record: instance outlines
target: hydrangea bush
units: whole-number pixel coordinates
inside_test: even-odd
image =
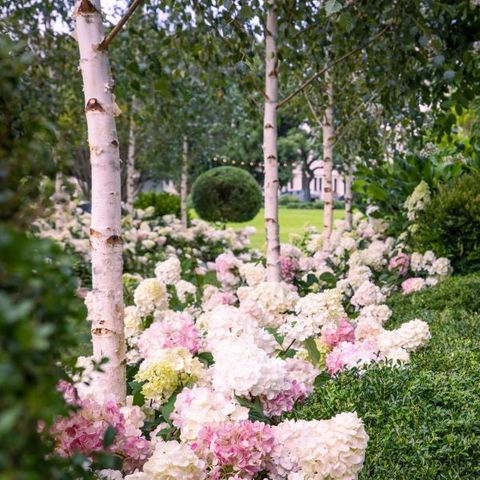
[[[53,427],[60,454],[69,455],[80,449],[87,458],[90,450],[95,451],[108,428],[113,426],[116,433],[108,451],[123,460],[121,469],[101,473],[104,478],[135,480],[164,478],[207,479],[355,479],[362,468],[368,437],[362,422],[354,412],[340,413],[329,420],[302,421],[284,420],[284,416],[315,391],[320,395],[325,376],[335,376],[349,368],[361,374],[365,366],[405,366],[414,352],[425,345],[430,337],[428,323],[415,317],[391,331],[383,326],[392,314],[385,301],[393,291],[400,290],[406,294],[436,283],[450,272],[449,262],[428,252],[422,255],[408,250],[401,240],[385,237],[386,224],[371,216],[355,219],[355,229],[348,232],[340,221],[332,237],[333,252],[326,254],[322,251],[321,236],[311,229],[293,245],[281,245],[282,283],[268,283],[263,259],[227,248],[205,267],[216,271],[216,284],[197,285],[186,275],[176,251],[155,264],[149,276],[128,275],[125,318],[127,350],[129,406],[115,406],[109,398],[99,398],[92,386],[91,378],[97,374],[90,358],[78,359],[84,373],[75,379],[74,390],[79,411]],[[82,431],[91,432],[91,437],[83,438]],[[161,231],[152,230],[152,241]]]

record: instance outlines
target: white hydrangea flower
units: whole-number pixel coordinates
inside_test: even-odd
[[[139,308],[135,306],[127,306],[124,311],[124,315],[125,337],[128,339],[137,336],[141,333],[142,329],[142,320]]]
[[[272,399],[284,389],[286,374],[286,366],[285,361],[278,358],[270,357],[266,352],[255,345],[250,337],[243,336],[237,340],[228,339],[217,344],[213,352],[215,363],[211,368],[212,372],[212,383],[215,390],[246,397],[264,395],[267,399]]]
[[[433,262],[432,267],[433,272],[432,273],[441,277],[446,276],[450,273],[451,268],[449,259],[448,259],[444,257],[440,257]]]
[[[181,430],[181,441],[188,442],[194,441],[203,427],[207,425],[214,425],[229,421],[236,421],[247,420],[249,416],[249,410],[241,406],[232,398],[223,393],[218,392],[208,388],[194,386],[194,387],[184,389],[177,397],[171,417],[174,425]]]
[[[167,285],[171,285],[175,284],[180,281],[181,275],[181,264],[179,259],[175,256],[171,256],[166,260],[162,262],[157,263],[155,270],[155,275],[158,280],[163,283]]]
[[[243,337],[248,337],[260,348],[268,353],[274,352],[278,345],[274,337],[264,329],[260,327],[257,320],[250,314],[235,307],[227,305],[220,305],[210,311],[203,314],[199,317],[196,324],[199,329],[206,332],[205,341],[205,350],[209,351],[213,351],[217,344],[228,338],[233,340],[237,340]]]
[[[368,437],[362,422],[355,413],[342,413],[328,420],[312,421],[298,420],[300,421],[289,420],[273,427],[275,441],[272,456],[274,467],[271,478],[272,480],[295,479],[314,479],[351,480],[356,479],[363,465],[368,441]]]
[[[201,480],[206,479],[205,467],[205,463],[197,457],[189,445],[173,441],[164,442],[159,440],[155,446],[154,453],[144,465],[142,472],[138,472],[126,476],[125,480],[158,480],[162,479],[189,480]]]
[[[422,180],[416,187],[410,196],[405,200],[404,207],[407,211],[407,217],[410,221],[414,221],[418,212],[424,210],[425,206],[430,202],[431,196],[430,189],[427,183]]]
[[[193,295],[197,294],[196,293],[196,286],[190,282],[183,280],[179,280],[175,285],[176,292],[180,302],[185,303],[188,294]]]
[[[134,291],[134,302],[142,315],[149,315],[155,310],[164,310],[168,308],[168,297],[166,288],[164,284],[160,282],[155,278],[143,279]]]
[[[258,265],[251,263],[245,263],[240,266],[239,271],[241,277],[246,281],[248,285],[253,287],[258,285],[264,281],[266,277],[266,268],[259,264]]]
[[[381,305],[371,304],[362,308],[357,318],[357,322],[364,319],[370,319],[382,325],[391,317],[392,313],[391,309],[386,305]]]
[[[254,287],[242,287],[238,289],[237,293],[239,297],[241,309],[250,313],[258,320],[261,326],[268,327],[278,327],[284,322],[283,314],[293,309],[299,297],[297,292],[284,282],[277,283],[271,282],[263,282]]]
[[[358,308],[373,304],[379,304],[385,301],[385,297],[382,293],[380,288],[373,283],[369,281],[365,281],[358,288],[351,299],[351,303],[358,309]]]
[[[397,329],[389,331],[385,331],[380,335],[376,339],[381,351],[386,350],[393,347],[402,348],[408,352],[412,352],[425,345],[431,337],[428,324],[422,320],[416,319],[403,324]]]

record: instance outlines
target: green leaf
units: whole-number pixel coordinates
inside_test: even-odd
[[[337,0],[328,0],[325,4],[325,10],[327,17],[328,17],[342,10],[343,7],[341,3]]]
[[[113,426],[109,425],[105,431],[103,438],[103,447],[106,449],[112,445],[115,439],[116,434],[116,430]]]
[[[214,359],[212,353],[210,352],[203,352],[197,355],[200,361],[208,366],[212,365],[214,363]]]
[[[315,365],[319,363],[321,356],[315,343],[314,337],[312,336],[305,340],[304,344],[307,350],[309,356],[312,361]]]
[[[169,421],[170,417],[170,415],[173,411],[178,392],[175,392],[164,405],[161,410],[163,418],[167,421]]]

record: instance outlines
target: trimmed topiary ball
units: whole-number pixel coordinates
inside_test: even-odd
[[[212,169],[204,173],[197,178],[192,188],[192,200],[195,210],[201,218],[208,221],[235,222],[245,222],[253,219],[261,208],[262,202],[262,193],[254,177],[246,171],[240,168],[224,166]]]

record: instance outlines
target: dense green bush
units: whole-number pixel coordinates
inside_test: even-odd
[[[300,203],[300,199],[296,196],[287,194],[288,195],[283,195],[279,197],[279,205],[283,206],[286,205],[292,204],[296,204]]]
[[[80,322],[85,322],[86,313],[83,302],[75,296],[76,286],[69,259],[54,242],[32,238],[5,227],[0,227],[0,392],[0,479],[38,480],[83,478],[85,474],[81,470],[52,454],[52,444],[46,439],[41,438],[37,430],[39,420],[49,425],[54,417],[66,412],[64,401],[56,389],[56,385],[63,372],[60,361],[66,362],[82,337],[78,334]]]
[[[245,170],[234,167],[217,167],[206,172],[199,176],[192,187],[192,200],[196,211],[201,218],[208,221],[235,222],[245,222],[253,219],[259,211],[262,204],[262,193],[255,179]]]
[[[480,269],[480,173],[474,173],[457,178],[446,186],[441,188],[426,207],[424,211],[419,214],[413,237],[414,246],[422,250],[434,250],[437,255],[446,256],[451,260],[454,271],[464,273]]]
[[[480,478],[480,463],[477,458],[480,447],[480,397],[477,392],[480,379],[480,317],[478,313],[480,276],[453,277],[430,289],[407,296],[399,295],[392,297],[390,304],[394,313],[389,329],[414,318],[421,318],[429,323],[432,337],[426,348],[412,355],[411,363],[403,368],[374,368],[359,376],[353,372],[342,373],[336,380],[329,380],[317,390],[317,395],[303,407],[298,409],[292,416],[307,419],[325,419],[343,411],[356,411],[363,420],[370,437],[364,469],[360,475],[361,480],[396,480],[469,479]]]
[[[140,209],[145,209],[149,207],[155,207],[155,216],[160,217],[166,215],[174,215],[180,219],[181,211],[180,197],[177,195],[171,194],[167,192],[141,192],[137,197],[134,203],[134,207]]]

